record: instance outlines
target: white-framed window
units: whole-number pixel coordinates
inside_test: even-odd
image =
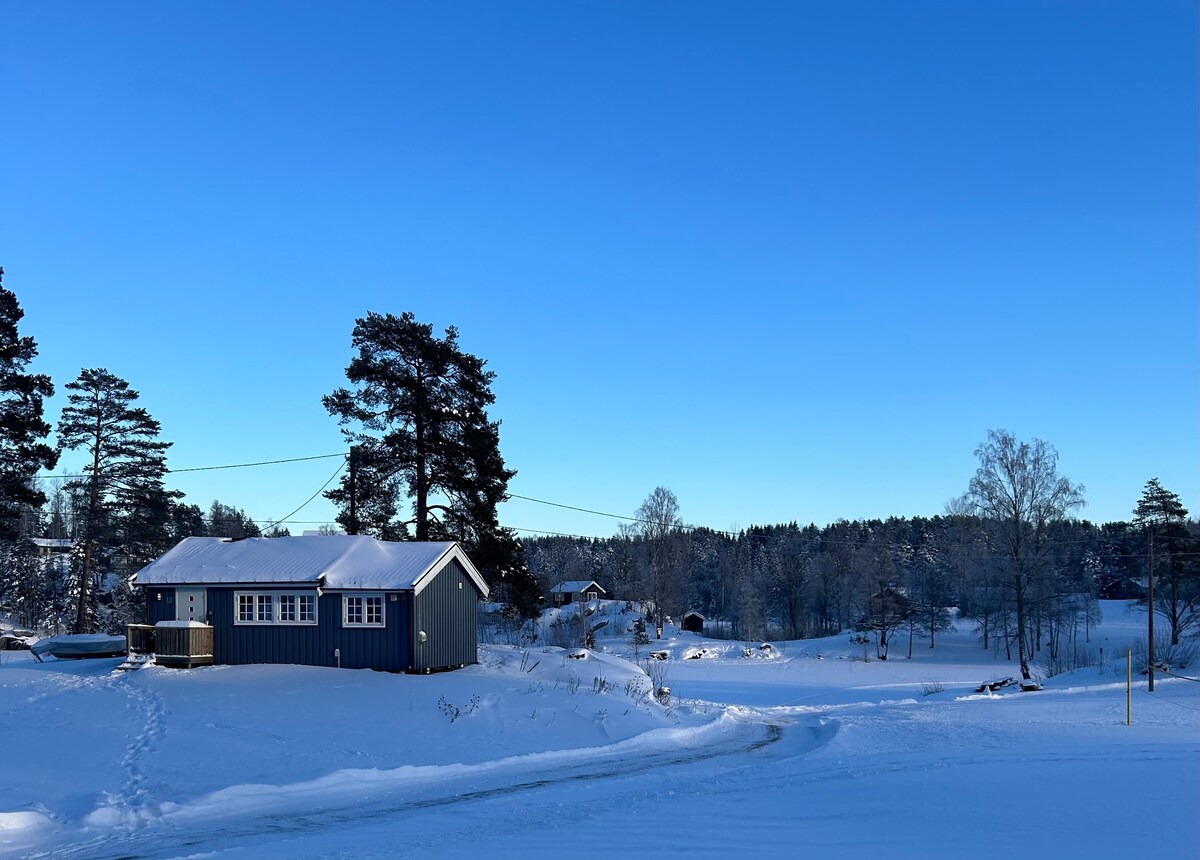
[[[241,625],[252,624],[317,625],[317,603],[316,594],[309,592],[235,592],[235,624]]]
[[[278,597],[278,623],[285,624],[316,624],[316,595],[306,593],[280,593]]]
[[[384,600],[383,595],[348,594],[343,596],[343,626],[350,627],[385,627]]]

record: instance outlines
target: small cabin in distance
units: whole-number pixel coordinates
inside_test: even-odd
[[[564,581],[551,588],[552,605],[557,606],[562,606],[577,602],[586,602],[606,597],[606,591],[593,580],[586,581]]]

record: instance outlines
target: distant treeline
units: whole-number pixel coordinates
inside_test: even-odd
[[[930,645],[948,622],[950,608],[958,607],[960,617],[975,622],[984,647],[1012,648],[1016,632],[1010,556],[1000,544],[1005,536],[995,523],[972,515],[837,522],[823,527],[789,524],[749,528],[734,535],[706,529],[674,529],[661,545],[634,533],[603,539],[540,537],[523,540],[528,564],[546,591],[558,581],[596,579],[615,599],[645,599],[656,553],[663,561],[662,614],[676,618],[689,609],[725,622],[734,639],[817,638],[853,628],[872,632],[871,640],[885,652],[889,635],[899,630],[918,634]],[[1084,638],[1098,619],[1095,599],[1145,599],[1148,532],[1124,521],[1099,525],[1081,519],[1050,523],[1029,560],[1028,622],[1034,646],[1056,648],[1065,636]],[[1197,630],[1200,590],[1200,526],[1191,519],[1171,533],[1157,536],[1155,559],[1160,614],[1175,619],[1175,637]]]

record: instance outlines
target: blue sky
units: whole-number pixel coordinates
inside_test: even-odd
[[[169,464],[183,468],[334,453],[344,447],[319,398],[342,383],[355,317],[408,310],[437,327],[458,326],[463,347],[490,361],[513,493],[627,515],[659,484],[676,492],[686,522],[728,528],[758,523],[937,514],[974,474],[974,450],[992,427],[1055,444],[1063,473],[1086,486],[1091,520],[1124,519],[1153,475],[1198,511],[1197,9],[1192,3],[273,3],[7,4],[1,8],[0,264],[60,393],[48,410],[57,421],[64,386],[84,367],[103,366],[130,381],[173,444]],[[314,462],[172,476],[171,484],[204,508],[215,497],[263,519],[282,517],[320,488],[339,462]],[[502,516],[514,528],[611,535],[616,521],[513,499]],[[333,508],[319,499],[295,519],[329,522]]]

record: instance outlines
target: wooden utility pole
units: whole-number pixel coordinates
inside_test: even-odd
[[[1127,725],[1131,725],[1131,702],[1132,680],[1132,652],[1130,649],[1127,653]]]

